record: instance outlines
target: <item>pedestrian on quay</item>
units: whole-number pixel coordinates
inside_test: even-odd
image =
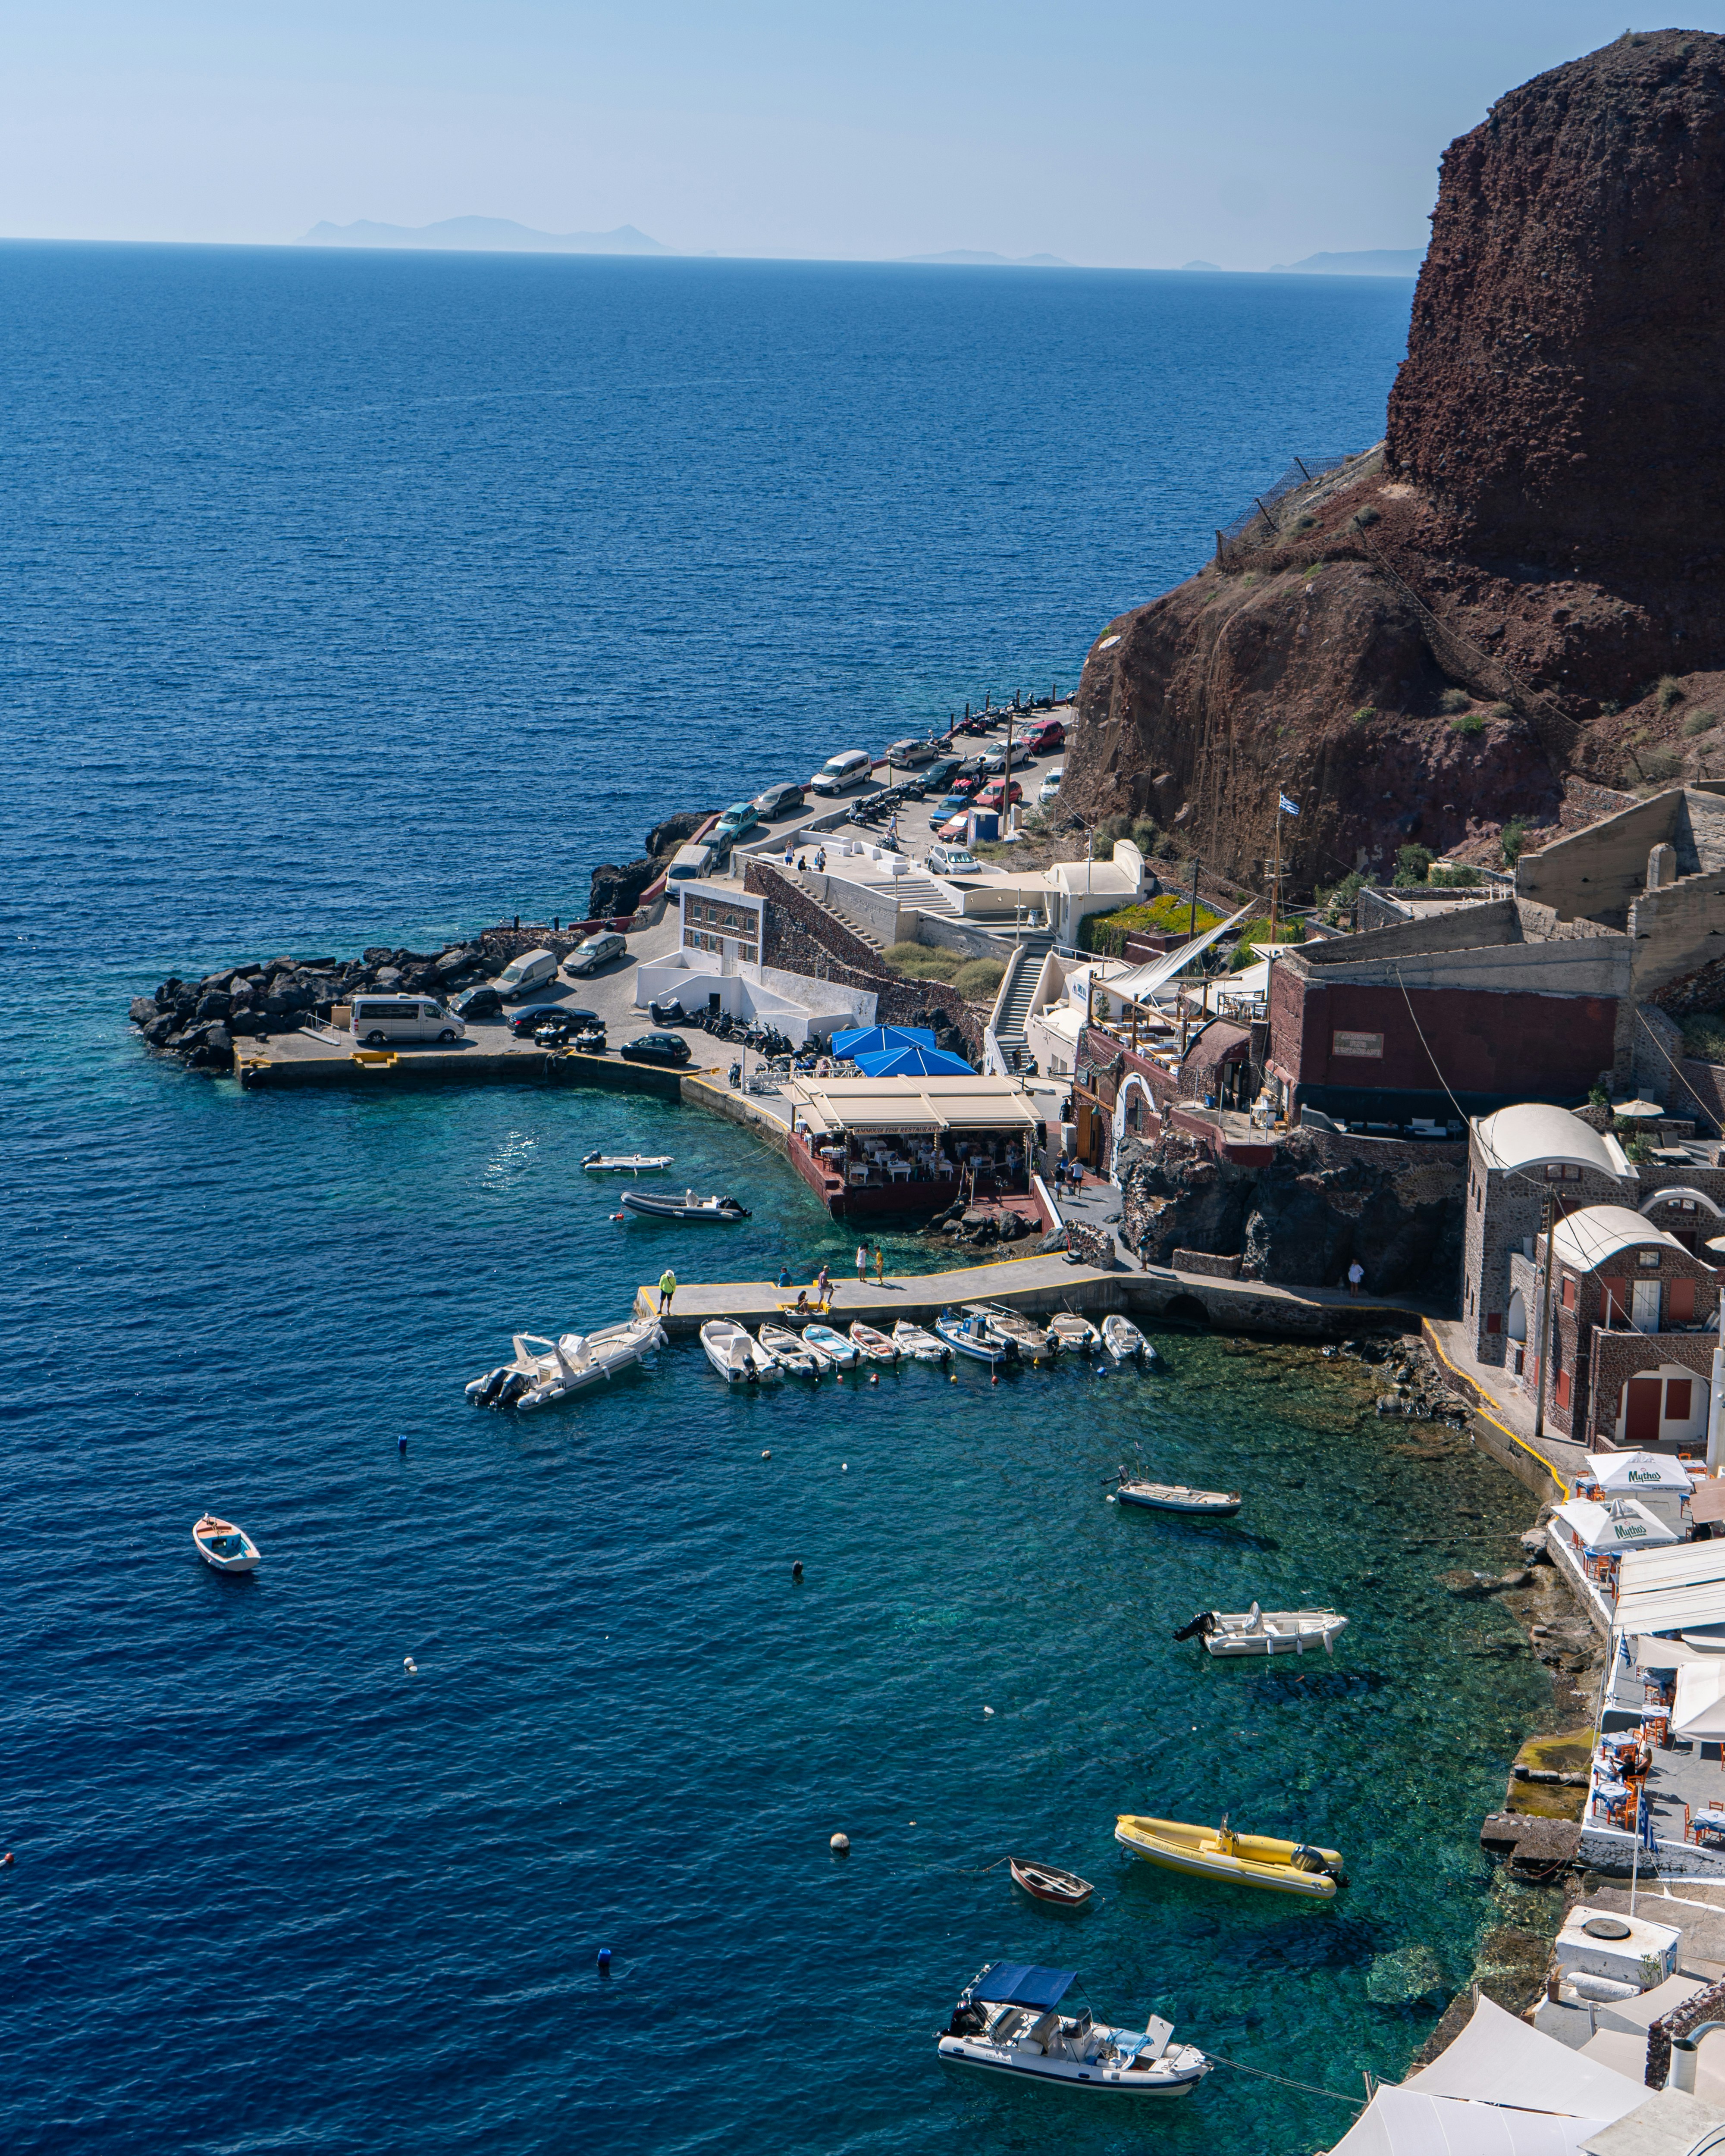
[[[1347,1276],[1350,1295],[1358,1296],[1364,1277],[1363,1267],[1357,1258],[1349,1265]]]
[[[672,1300],[677,1286],[676,1276],[669,1265],[661,1276],[659,1284],[660,1300],[659,1314],[662,1316],[670,1313]]]
[[[877,1284],[884,1286],[884,1254],[881,1246],[876,1246],[874,1254],[875,1270]]]
[[[855,1264],[857,1277],[860,1284],[865,1284],[868,1262],[868,1252],[866,1245],[860,1243],[855,1252]]]
[[[776,1284],[779,1288],[788,1288],[793,1284],[788,1262],[783,1264]]]
[[[786,843],[783,858],[783,865],[788,870],[793,867],[794,858],[794,850],[792,843],[788,838]]]
[[[829,1303],[832,1292],[832,1282],[828,1265],[824,1260],[814,1283],[818,1303],[824,1306]]]

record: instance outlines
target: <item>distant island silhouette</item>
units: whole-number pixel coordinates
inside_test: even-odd
[[[322,221],[304,235],[300,244],[337,246],[570,253],[596,254],[670,254],[675,251],[627,223],[608,232],[554,234],[538,231],[510,219],[470,216],[451,218],[416,228],[362,220],[342,227]]]
[[[1424,259],[1424,248],[1317,253],[1293,264],[1272,265],[1272,270],[1292,273],[1368,275],[1417,276]]]

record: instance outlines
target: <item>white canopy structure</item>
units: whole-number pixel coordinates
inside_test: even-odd
[[[1639,1497],[1646,1491],[1673,1491],[1685,1496],[1693,1494],[1694,1481],[1680,1460],[1671,1456],[1645,1451],[1589,1455],[1586,1466],[1599,1488],[1612,1496]]]
[[[1140,1002],[1148,1002],[1155,992],[1212,946],[1220,937],[1247,918],[1254,911],[1254,902],[1249,902],[1235,914],[1179,947],[1125,973],[1110,977],[1107,984],[1112,993]]]
[[[1678,1543],[1679,1533],[1634,1498],[1617,1498],[1604,1503],[1587,1500],[1572,1500],[1554,1510],[1553,1517],[1580,1548],[1593,1554],[1620,1554],[1626,1551],[1647,1549]]]
[[[1481,1993],[1467,2025],[1434,2062],[1409,2076],[1403,2088],[1428,2097],[1443,2097],[1596,2121],[1615,2121],[1646,2098],[1645,2086],[1579,2053],[1507,2012]]]
[[[1615,1620],[1620,1630],[1632,1634],[1675,1632],[1688,1628],[1725,1624],[1725,1541],[1716,1540],[1625,1553],[1620,1575]]]
[[[1418,2093],[1407,2087],[1380,2087],[1367,2109],[1342,2140],[1333,2144],[1329,2156],[1580,2156],[1587,2140],[1612,2122],[1605,2119],[1562,2117]]]
[[[1725,1653],[1686,1661],[1677,1669],[1676,1702],[1671,1721],[1674,1732],[1699,1740],[1718,1741],[1725,1735]]]

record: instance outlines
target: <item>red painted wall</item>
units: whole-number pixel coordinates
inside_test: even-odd
[[[1615,999],[1500,993],[1485,990],[1433,990],[1354,984],[1311,984],[1280,966],[1273,973],[1271,1015],[1273,1062],[1299,1084],[1433,1090],[1445,1084],[1458,1092],[1503,1093],[1585,1092],[1615,1061]],[[1333,1055],[1332,1039],[1340,1031],[1383,1035],[1382,1058]]]

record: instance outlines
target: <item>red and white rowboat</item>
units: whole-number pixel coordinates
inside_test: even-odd
[[[1036,1899],[1065,1907],[1080,1907],[1088,1902],[1095,1890],[1091,1883],[1069,1871],[1036,1861],[1009,1858],[1011,1876],[1019,1887]]]

